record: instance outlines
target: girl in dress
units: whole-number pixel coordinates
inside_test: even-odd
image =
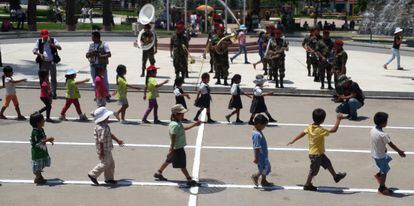
[[[237,74],[235,74],[231,80],[231,94],[232,96],[229,103],[229,109],[235,109],[233,112],[225,116],[225,117],[229,123],[230,121],[230,117],[236,114],[237,117],[236,122],[237,123],[242,123],[244,122],[240,120],[240,110],[243,108],[241,98],[241,94],[243,94],[249,97],[249,98],[253,98],[249,95],[244,93],[241,89],[239,85],[241,81],[241,75]]]
[[[199,86],[198,91],[197,97],[195,101],[195,106],[200,108],[197,112],[196,116],[194,117],[194,121],[198,121],[199,116],[205,107],[207,110],[207,116],[208,118],[207,123],[213,123],[217,122],[212,119],[211,118],[210,107],[211,97],[210,92],[210,88],[208,84],[210,80],[210,75],[207,73],[203,73],[201,77],[202,81]]]
[[[267,109],[267,107],[264,98],[266,96],[271,96],[274,94],[271,92],[263,93],[263,85],[266,81],[263,75],[257,75],[255,80],[254,81],[254,82],[256,86],[254,89],[254,94],[252,102],[250,109],[251,115],[249,122],[250,125],[254,125],[253,120],[256,114],[265,112],[264,113],[268,116],[270,122],[278,122],[274,119],[273,119]]]

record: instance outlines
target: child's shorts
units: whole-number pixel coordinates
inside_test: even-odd
[[[3,106],[6,107],[8,107],[11,101],[12,101],[15,107],[19,106],[19,103],[16,95],[6,95],[6,98],[5,98]]]
[[[51,163],[51,161],[50,157],[47,157],[47,158],[35,160],[32,160],[32,168],[33,172],[37,172],[41,171],[46,167],[50,167]]]
[[[186,168],[186,154],[184,148],[179,148],[181,149],[177,149],[173,150],[173,154],[171,158],[167,158],[166,162],[171,163],[172,163],[174,169],[175,168]]]
[[[310,169],[311,170],[309,172],[311,176],[316,176],[318,173],[321,166],[325,169],[332,166],[331,162],[328,157],[324,154],[320,154],[322,155],[309,155],[309,158],[311,162]]]
[[[96,103],[98,107],[101,107],[106,106],[106,98],[104,98],[100,99],[96,98]]]
[[[257,166],[258,166],[259,173],[266,176],[270,174],[271,170],[271,165],[269,160],[262,160],[264,161],[259,161]]]
[[[128,101],[125,97],[125,99],[120,99],[118,100],[118,104],[121,106],[128,106],[129,104],[128,105]]]
[[[378,159],[374,158],[375,161],[377,166],[379,169],[381,174],[386,174],[388,173],[390,169],[389,162],[393,160],[392,159],[389,155],[386,155],[386,157],[381,159]]]

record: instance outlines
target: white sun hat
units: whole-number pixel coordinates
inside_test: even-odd
[[[110,111],[108,110],[104,107],[100,107],[94,111],[94,120],[96,124],[97,124],[105,120],[110,116],[114,114],[113,111]]]
[[[399,27],[398,26],[395,30],[394,34],[395,34],[399,33],[403,31],[404,30]]]

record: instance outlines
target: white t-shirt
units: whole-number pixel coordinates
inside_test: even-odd
[[[15,85],[12,81],[14,80],[10,77],[5,77],[5,83],[6,95],[15,95],[16,93]]]
[[[109,54],[110,50],[108,43],[104,42],[100,43],[91,43],[89,47],[87,52],[97,51],[99,46],[102,44],[103,44],[104,50],[107,54],[108,52]],[[99,63],[98,58],[93,59],[95,60],[90,61],[91,64],[97,64]]]
[[[203,93],[203,95],[208,93],[208,84],[206,84],[203,82],[202,82],[199,87],[199,91],[200,91],[202,95]]]
[[[238,91],[237,91],[239,87],[239,84],[233,84],[230,91],[231,95],[238,95]],[[240,93],[242,93],[241,89],[240,88]]]
[[[53,61],[53,56],[49,41],[43,44],[43,54],[45,59],[44,60],[49,62],[52,61]],[[36,42],[35,46],[33,50],[33,52],[38,52],[39,50],[39,38]],[[55,39],[57,38],[53,38],[54,42],[55,45],[59,46],[59,42]]]
[[[254,89],[254,96],[262,96],[263,90],[262,92],[262,88],[260,86],[256,86]]]
[[[374,127],[375,128],[372,128],[370,132],[371,142],[371,154],[373,158],[377,159],[381,159],[386,157],[387,150],[386,145],[390,143],[391,142],[390,138],[388,134]]]
[[[181,93],[179,88],[177,87],[175,87],[173,92],[175,96],[179,96],[183,93]]]

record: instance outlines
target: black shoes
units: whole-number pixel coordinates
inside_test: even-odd
[[[335,183],[337,183],[342,180],[342,179],[346,177],[347,174],[345,173],[337,173],[337,174],[334,178]]]
[[[160,181],[168,181],[168,179],[164,177],[161,173],[155,173],[153,176],[154,178]]]
[[[303,188],[303,190],[308,191],[317,191],[317,187],[316,187],[311,184],[307,185],[306,184]]]
[[[110,184],[116,184],[119,182],[115,180],[105,180],[105,183]]]
[[[90,179],[94,184],[95,185],[99,185],[99,184],[96,178],[92,177],[89,173],[88,176]]]

